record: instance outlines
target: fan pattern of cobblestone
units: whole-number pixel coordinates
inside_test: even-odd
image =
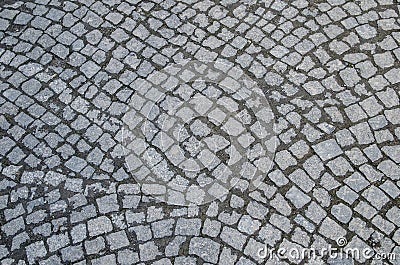
[[[131,98],[130,107],[122,119],[124,123],[121,141],[124,147],[127,167],[130,173],[141,186],[143,192],[169,204],[176,205],[201,205],[226,196],[240,179],[246,179],[249,188],[246,192],[254,190],[262,181],[271,167],[276,145],[276,139],[273,131],[274,123],[274,115],[261,89],[239,68],[227,63],[192,61],[169,66],[161,71],[157,71],[145,80],[137,84],[137,93]]]
[[[264,262],[257,256],[257,250],[265,244],[271,247],[320,248],[332,244],[340,237],[345,237],[350,247],[373,247],[376,252],[398,253],[398,260],[329,259],[268,261],[269,264],[399,264],[400,256],[400,150],[399,146],[400,134],[400,45],[399,4],[392,0],[368,0],[352,1],[338,0],[192,1],[83,0],[79,1],[36,0],[31,2],[7,1],[0,3],[0,153],[1,157],[0,202],[0,258],[2,264],[253,264]],[[276,117],[275,131],[279,142],[272,169],[259,187],[251,192],[245,192],[249,183],[244,178],[223,198],[204,205],[187,207],[168,205],[144,194],[126,167],[120,135],[123,115],[136,91],[135,81],[144,79],[154,72],[184,59],[213,61],[218,59],[233,63],[259,83]]]

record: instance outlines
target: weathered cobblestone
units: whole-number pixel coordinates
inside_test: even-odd
[[[397,2],[389,0],[337,1],[326,0],[318,1],[124,1],[10,1],[0,2],[0,222],[0,264],[259,264],[265,261],[256,254],[265,243],[272,248],[287,247],[296,249],[334,245],[339,237],[347,238],[347,247],[373,248],[375,252],[397,252],[397,260],[367,260],[354,257],[346,259],[324,257],[317,261],[281,260],[280,264],[397,264],[400,257],[400,223],[399,219],[400,173],[400,63],[399,8]],[[242,71],[258,84],[269,110],[252,113],[243,107],[249,104],[263,106],[261,101],[242,98],[255,91],[244,89],[234,96],[215,84],[188,82],[166,92],[174,83],[175,72],[164,77],[162,69],[186,61],[220,60],[227,67],[220,71],[231,78],[221,83],[238,89],[237,81]],[[205,117],[188,124],[180,135],[182,142],[175,142],[176,126],[169,113],[176,119],[188,120],[194,114]],[[127,124],[132,127],[131,142],[132,158],[126,163],[126,144],[122,128]],[[248,159],[241,170],[235,171],[226,158],[240,159],[240,155]],[[255,121],[273,119],[274,128],[258,128]],[[145,179],[150,183],[156,175],[166,182],[157,186],[141,185]],[[181,71],[178,78],[189,81],[193,73]],[[183,174],[181,165],[203,174]],[[159,194],[173,189],[169,202]],[[156,128],[162,124],[165,130],[157,135]],[[154,126],[150,129],[143,127],[151,120]],[[219,185],[209,185],[215,178],[220,181]],[[133,116],[124,116],[131,107]],[[179,101],[189,103],[179,109]],[[136,137],[144,131],[146,138]],[[256,159],[262,153],[265,159]]]

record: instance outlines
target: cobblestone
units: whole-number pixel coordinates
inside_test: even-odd
[[[396,1],[330,1],[162,1],[10,1],[0,3],[0,147],[0,239],[0,264],[259,264],[265,262],[256,253],[265,244],[272,248],[289,247],[300,248],[323,247],[344,236],[348,241],[347,247],[372,248],[376,251],[399,252],[400,237],[398,200],[400,195],[400,124],[399,61],[400,57],[399,12]],[[205,69],[196,64],[190,69],[167,68],[195,61],[219,60],[207,75],[207,81],[223,75],[221,82],[193,82],[192,78]],[[354,258],[345,259],[324,257],[312,264],[367,264],[371,261]],[[245,75],[255,82],[262,93],[237,81]],[[304,260],[280,260],[279,264],[303,264]],[[372,264],[398,264],[387,259]],[[187,121],[179,133],[177,121]],[[127,135],[123,128],[127,124],[131,127]]]
[[[189,254],[195,255],[199,257],[206,262],[217,263],[220,249],[220,244],[217,243],[210,239],[195,237],[191,239],[189,249]]]

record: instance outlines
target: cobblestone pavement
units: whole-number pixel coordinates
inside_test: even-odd
[[[0,254],[1,264],[242,264],[400,264],[400,46],[399,4],[392,0],[368,0],[352,1],[338,0],[190,1],[83,0],[79,1],[37,0],[27,2],[7,0],[0,3],[0,173]],[[278,143],[270,170],[255,158],[246,164],[265,170],[264,179],[251,189],[246,169],[229,192],[208,203],[199,205],[199,189],[186,193],[190,206],[161,202],[138,183],[150,172],[165,178],[164,189],[169,178],[170,161],[180,168],[182,161],[191,161],[184,166],[203,165],[209,173],[232,157],[220,151],[232,144],[224,131],[227,126],[241,145],[252,148],[264,138],[251,134],[247,142],[239,136],[246,126],[267,115],[239,115],[251,101],[247,100],[235,109],[235,102],[226,94],[217,100],[232,116],[222,123],[225,117],[213,107],[212,120],[221,119],[221,126],[210,127],[201,119],[185,119],[189,137],[177,138],[166,146],[159,146],[158,153],[166,154],[164,160],[153,160],[141,171],[133,171],[142,161],[127,158],[121,133],[129,106],[143,111],[149,101],[156,102],[157,92],[150,87],[140,87],[138,83],[168,66],[186,61],[219,61],[237,68],[257,82],[274,115],[274,141]],[[336,247],[371,249],[376,253],[395,253],[398,259],[357,256],[347,257],[322,256],[314,259],[293,258],[267,261],[259,252],[266,244],[269,248],[302,249]],[[193,91],[202,97],[215,95],[210,91],[224,91],[215,84],[203,84],[199,90],[193,82],[169,92],[190,105]],[[210,182],[209,175],[189,175],[181,181],[202,186]],[[215,135],[223,147],[215,149],[208,145],[207,138]],[[135,141],[130,151],[141,153],[141,143]],[[157,146],[157,139],[143,138],[152,146]],[[183,150],[184,158],[171,151],[178,147]],[[214,154],[218,162],[202,163]],[[178,117],[188,117],[189,109],[184,109]],[[199,114],[208,101],[204,100],[198,110]]]

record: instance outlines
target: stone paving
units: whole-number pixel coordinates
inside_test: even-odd
[[[332,0],[196,1],[83,0],[79,1],[37,0],[27,2],[6,0],[0,3],[0,173],[0,264],[262,264],[400,264],[400,31],[399,4],[394,0]],[[249,106],[257,100],[234,101],[235,97],[218,85],[207,82],[183,84],[161,92],[171,101],[166,100],[153,85],[142,87],[143,82],[167,67],[189,61],[217,62],[240,70],[257,83],[264,97],[250,88],[248,95],[257,94],[261,106],[271,110],[259,115]],[[371,248],[376,253],[395,253],[397,259],[368,259],[362,256],[336,257],[264,259],[258,251],[265,246],[277,249],[321,249],[330,246],[362,249]],[[231,152],[225,152],[230,145],[259,150],[266,160],[262,162],[250,152],[236,152],[247,157],[233,185],[229,176],[213,174],[218,166],[230,168]],[[153,186],[146,190],[146,183],[159,184],[161,189],[171,188],[171,178],[185,184],[184,196],[158,198]],[[160,108],[181,121],[182,136],[156,126],[163,116],[151,111]],[[274,120],[269,144],[250,126],[261,119],[269,124]],[[150,131],[131,129],[127,143],[122,131],[134,121],[154,124]],[[142,121],[128,118],[133,109],[145,114]],[[254,186],[250,167],[263,171]],[[203,198],[217,179],[229,192],[217,187]],[[194,166],[188,175],[181,171],[187,166]],[[270,149],[271,141],[277,144],[275,150]],[[152,136],[164,135],[162,141]],[[194,120],[187,114],[196,112]],[[211,141],[222,145],[207,144]]]
[[[252,191],[261,184],[272,165],[276,143],[276,137],[274,133],[274,115],[261,89],[239,68],[227,63],[192,61],[170,66],[156,72],[136,86],[138,93],[131,98],[128,109],[122,119],[124,124],[121,136],[128,171],[141,186],[143,192],[169,204],[191,206],[204,204],[227,196],[231,189],[239,184],[244,178],[250,187],[247,192]]]

